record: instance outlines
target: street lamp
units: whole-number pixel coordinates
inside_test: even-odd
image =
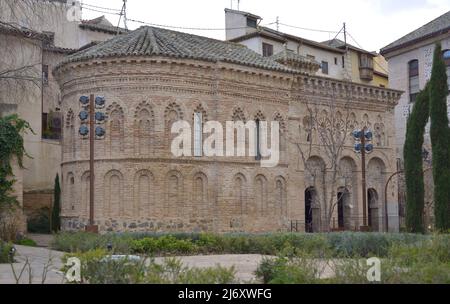
[[[90,96],[81,96],[79,100],[82,108],[82,110],[79,114],[81,125],[79,131],[80,136],[84,139],[89,139],[90,145],[90,197],[89,220],[89,224],[85,230],[89,232],[98,233],[98,226],[94,225],[94,182],[95,178],[94,169],[94,144],[96,139],[98,140],[103,139],[106,133],[105,129],[101,125],[106,121],[106,115],[102,112],[96,112],[96,109],[104,109],[106,101],[104,97],[100,96],[95,97],[91,94]]]
[[[362,168],[362,186],[363,208],[363,226],[359,228],[363,231],[368,231],[367,214],[367,201],[366,178],[366,154],[370,154],[374,150],[374,146],[370,143],[373,138],[373,133],[366,127],[360,130],[356,130],[352,132],[355,142],[354,149],[356,153],[361,154]]]

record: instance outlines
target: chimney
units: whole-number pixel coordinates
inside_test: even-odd
[[[231,40],[257,31],[258,25],[262,18],[256,15],[250,13],[237,10],[225,9],[225,20],[226,36],[226,40]]]

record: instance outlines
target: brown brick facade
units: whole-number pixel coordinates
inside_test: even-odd
[[[105,96],[107,101],[106,139],[96,141],[95,184],[95,219],[101,231],[167,231],[262,232],[291,230],[291,222],[300,221],[301,230],[305,230],[305,191],[311,186],[295,144],[305,145],[305,102],[320,106],[334,100],[338,105],[349,98],[352,105],[349,116],[355,125],[370,124],[376,132],[377,149],[368,159],[369,185],[379,196],[373,207],[381,216],[384,197],[384,184],[389,174],[395,172],[394,132],[388,133],[393,123],[393,109],[399,96],[398,92],[323,78],[291,74],[229,64],[157,57],[132,57],[121,59],[100,59],[62,65],[56,72],[62,90],[64,121],[62,176],[62,204],[63,228],[67,230],[83,229],[88,219],[89,185],[89,149],[87,140],[82,140],[78,134],[80,106],[78,100],[81,95],[93,94]],[[193,122],[193,112],[200,109],[205,120],[222,122],[260,118],[279,121],[281,126],[281,162],[276,168],[262,168],[254,158],[187,157],[175,158],[170,151],[171,136],[169,132],[171,123],[179,118]],[[346,223],[348,230],[358,226],[361,213],[360,174],[361,166],[350,139],[341,159],[343,171],[349,172],[342,183],[350,193]],[[312,153],[309,160],[321,162],[325,156]],[[319,211],[318,224],[321,231],[321,216]]]

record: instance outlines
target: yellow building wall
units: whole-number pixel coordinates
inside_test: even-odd
[[[388,68],[388,64],[384,57],[380,55],[374,57],[374,71],[379,73],[386,74],[386,76],[382,76],[375,73],[372,81],[368,81],[360,79],[359,62],[359,53],[353,50],[349,50],[352,69],[352,75],[351,73],[352,81],[355,82],[370,85],[382,87],[389,87],[389,83],[387,75]]]

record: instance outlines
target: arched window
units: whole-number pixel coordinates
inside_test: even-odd
[[[170,152],[172,140],[174,136],[171,132],[172,125],[176,122],[180,120],[183,120],[183,113],[180,106],[177,103],[173,102],[167,106],[165,110],[164,116],[165,120],[165,133],[166,145]]]
[[[107,139],[109,150],[110,155],[118,156],[122,151],[123,153],[125,144],[124,145],[125,137],[125,118],[123,108],[117,103],[115,102],[109,106],[107,110],[108,119],[109,119],[107,126],[108,126]]]
[[[203,156],[203,126],[206,119],[205,110],[200,106],[198,106],[194,112],[194,157],[199,157]]]
[[[443,58],[446,66],[447,74],[447,83],[450,91],[450,50],[446,50],[444,51],[443,52]]]
[[[267,179],[262,175],[258,175],[255,179],[254,192],[255,190],[255,199],[260,216],[264,216],[268,213],[267,206]]]
[[[419,61],[417,60],[413,60],[408,63],[409,83],[409,89],[410,103],[414,103],[418,95],[420,90],[419,77]]]
[[[204,217],[208,215],[208,208],[207,204],[208,200],[208,193],[207,176],[203,173],[200,172],[195,175],[194,174],[193,187],[192,217]]]
[[[76,151],[76,140],[75,123],[74,112],[70,108],[67,114],[65,123],[66,125],[66,129],[65,129],[63,137],[64,143],[63,151],[69,156],[73,158],[77,157],[75,156]]]
[[[105,217],[119,217],[123,216],[125,211],[123,197],[123,177],[122,173],[116,170],[112,170],[105,174],[104,181],[104,194],[103,211]]]
[[[245,176],[241,174],[237,174],[234,178],[234,183],[235,205],[235,215],[243,216],[247,214],[246,197],[246,181]]]
[[[256,134],[255,145],[256,143],[255,151],[256,157],[254,158],[258,161],[262,159],[261,150],[262,135],[268,135],[266,134],[262,134],[261,129],[261,123],[265,121],[265,117],[260,110],[258,112],[255,117],[256,130]]]
[[[148,155],[154,147],[154,140],[155,136],[151,133],[154,131],[154,114],[152,106],[148,103],[144,101],[140,103],[136,109],[135,113],[134,140],[135,154],[139,156],[148,156]]]
[[[177,171],[170,171],[166,178],[166,205],[165,203],[166,212],[165,213],[167,217],[179,217],[183,216],[183,181],[181,173]]]

